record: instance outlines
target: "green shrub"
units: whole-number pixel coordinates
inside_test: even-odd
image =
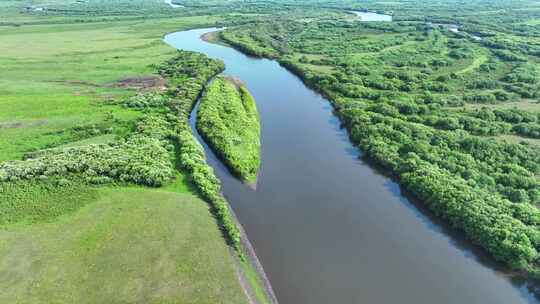
[[[220,158],[222,158],[233,173],[246,181],[255,181],[260,164],[260,127],[255,102],[245,87],[237,84],[229,79],[219,77],[210,84],[201,100],[198,112],[197,127],[199,131]]]

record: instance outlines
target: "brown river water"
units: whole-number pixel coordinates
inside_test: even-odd
[[[262,165],[256,189],[241,183],[233,177],[193,130],[205,148],[209,162],[222,182],[223,191],[245,229],[269,278],[280,304],[318,304],[339,303],[388,304],[392,303],[413,304],[487,304],[540,303],[525,283],[511,278],[480,250],[437,219],[400,189],[399,185],[361,159],[361,152],[353,147],[326,99],[308,88],[298,78],[274,61],[249,57],[231,48],[204,42],[199,36],[217,29],[199,29],[168,34],[164,40],[175,48],[200,52],[226,62],[226,74],[237,77],[244,81],[257,102],[262,128]],[[194,130],[195,113],[190,121]]]

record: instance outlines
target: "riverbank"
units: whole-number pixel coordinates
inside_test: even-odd
[[[234,222],[235,234],[238,241],[231,251],[235,257],[238,276],[246,295],[251,302],[261,304],[267,303],[272,304],[279,304],[271,284],[261,263],[242,225],[235,214],[227,199],[225,199],[220,191],[218,200],[222,201],[227,207],[230,219]],[[197,129],[197,117],[203,93],[202,91],[197,101],[194,105],[189,116],[189,123],[193,137],[188,141],[199,140],[201,145],[206,145]],[[198,148],[196,153],[203,159],[205,158],[204,154]],[[212,169],[207,163],[206,166],[210,172]],[[216,177],[215,182],[220,184]]]
[[[224,67],[223,62],[208,58],[203,54],[183,51],[179,51],[178,55],[161,65],[159,69],[163,77],[167,78],[171,86],[171,92],[175,98],[167,107],[177,120],[174,138],[175,144],[178,148],[178,162],[184,171],[188,173],[198,192],[209,204],[225,237],[232,249],[237,255],[235,259],[238,263],[241,275],[239,279],[249,300],[255,303],[277,303],[271,287],[255,256],[254,252],[249,250],[250,246],[247,238],[234,216],[233,212],[228,203],[221,193],[221,185],[219,180],[214,174],[213,170],[207,163],[203,147],[197,140],[193,133],[192,120],[196,118],[196,110],[203,95],[203,91],[210,81],[223,71]],[[187,78],[177,72],[186,70],[186,65],[191,73],[191,78]],[[193,74],[194,68],[197,73]],[[180,88],[190,88],[181,90]]]
[[[220,34],[221,30],[216,31],[210,32],[209,32],[202,35],[201,38],[202,40],[206,42],[220,45],[228,47],[230,47],[230,46],[225,40],[221,39]]]

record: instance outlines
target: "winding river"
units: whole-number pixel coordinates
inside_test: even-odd
[[[234,179],[205,144],[208,161],[222,181],[224,193],[244,227],[263,265],[281,304],[376,303],[432,304],[489,304],[540,303],[524,283],[510,279],[483,254],[404,194],[396,183],[376,170],[360,158],[360,152],[351,145],[337,118],[333,115],[329,102],[308,88],[296,77],[274,61],[249,57],[231,48],[204,42],[199,36],[216,29],[200,29],[169,34],[165,38],[166,42],[175,48],[200,52],[224,61],[227,68],[225,73],[243,79],[256,100],[262,124],[262,166],[256,190]]]

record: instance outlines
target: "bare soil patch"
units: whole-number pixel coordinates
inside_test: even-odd
[[[43,125],[47,123],[47,120],[36,120],[38,121],[24,122],[18,121],[4,122],[0,122],[0,129],[14,129],[26,127],[32,127],[39,126]]]
[[[210,43],[226,46],[231,46],[223,40],[221,38],[219,33],[221,32],[219,31],[214,31],[216,32],[211,32],[203,34],[201,37],[202,40],[207,42]]]
[[[165,79],[160,76],[156,75],[150,75],[146,76],[131,77],[125,78],[119,80],[112,85],[123,88],[142,89],[164,89],[166,84]]]
[[[225,76],[224,78],[231,83],[235,85],[237,89],[238,89],[243,86],[245,86],[245,83],[240,79],[236,77],[230,76]]]

